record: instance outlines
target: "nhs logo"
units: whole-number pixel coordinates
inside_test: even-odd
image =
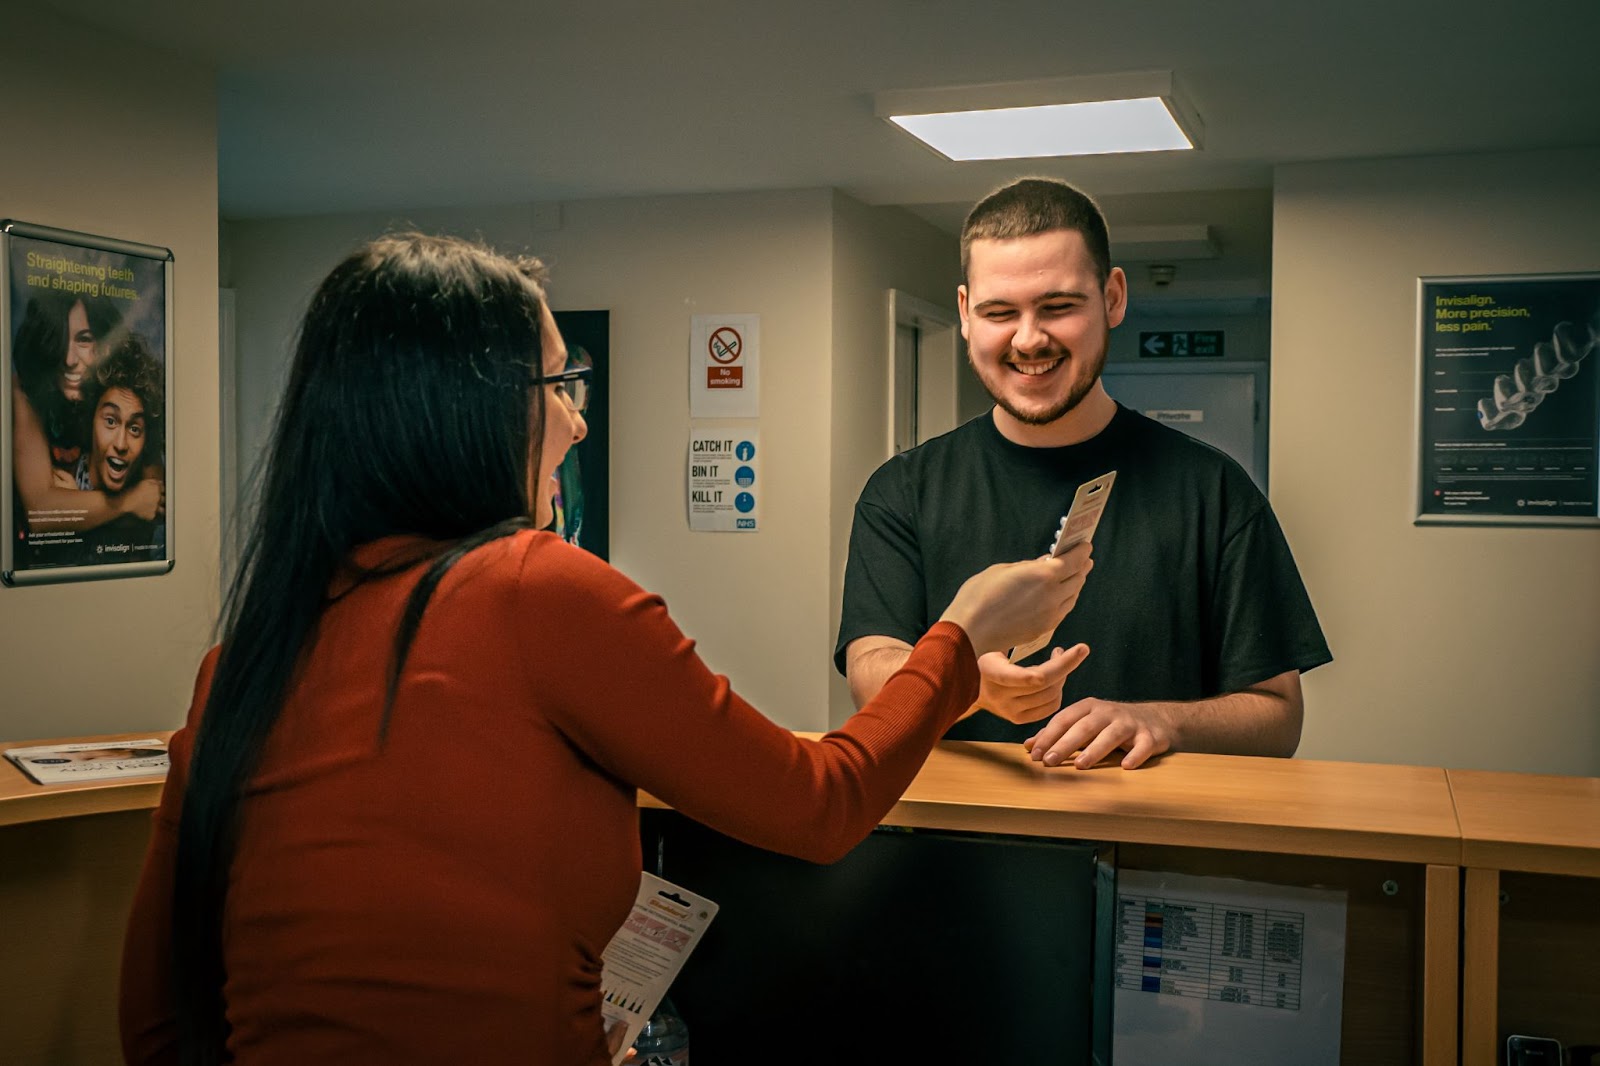
[[[749,529],[754,530],[756,527],[756,520],[752,518],[736,518],[736,529]]]

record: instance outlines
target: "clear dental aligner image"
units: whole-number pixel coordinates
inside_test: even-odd
[[[1518,359],[1510,375],[1500,374],[1493,380],[1493,396],[1480,399],[1477,406],[1480,423],[1485,430],[1513,430],[1521,426],[1534,409],[1565,380],[1577,375],[1580,363],[1600,342],[1600,312],[1585,327],[1564,321],[1555,326],[1551,340],[1535,343],[1532,356]]]

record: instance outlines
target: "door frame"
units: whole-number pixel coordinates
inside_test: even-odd
[[[907,427],[897,425],[897,399],[910,389],[914,398],[915,423],[911,446],[955,428],[958,423],[958,381],[963,362],[959,323],[955,311],[892,288],[887,292],[888,386],[886,457],[897,453],[897,440]],[[906,325],[917,331],[917,355],[911,368],[904,367],[897,357],[897,328]]]
[[[1136,362],[1108,361],[1102,371],[1102,379],[1119,375],[1140,376],[1191,374],[1251,374],[1254,378],[1254,426],[1253,461],[1261,476],[1261,488],[1264,494],[1269,483],[1269,441],[1270,429],[1269,414],[1270,362],[1264,361],[1198,362],[1192,359],[1174,360],[1168,359]]]

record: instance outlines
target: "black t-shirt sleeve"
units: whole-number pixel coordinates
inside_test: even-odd
[[[1223,547],[1208,637],[1215,642],[1210,659],[1218,664],[1217,687],[1220,693],[1233,692],[1290,670],[1308,671],[1333,659],[1286,539],[1270,507],[1264,501],[1227,539]]]
[[[901,499],[898,471],[885,466],[872,476],[855,507],[842,595],[840,627],[834,655],[835,667],[842,676],[846,673],[845,651],[850,642],[864,636],[887,636],[915,645],[928,627],[922,557],[913,518]]]

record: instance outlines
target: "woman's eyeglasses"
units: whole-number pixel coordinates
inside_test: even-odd
[[[593,372],[593,366],[569,366],[569,368],[559,373],[547,375],[538,375],[533,378],[534,384],[553,384],[557,386],[556,391],[575,412],[581,413],[586,409],[589,396],[589,380]]]

